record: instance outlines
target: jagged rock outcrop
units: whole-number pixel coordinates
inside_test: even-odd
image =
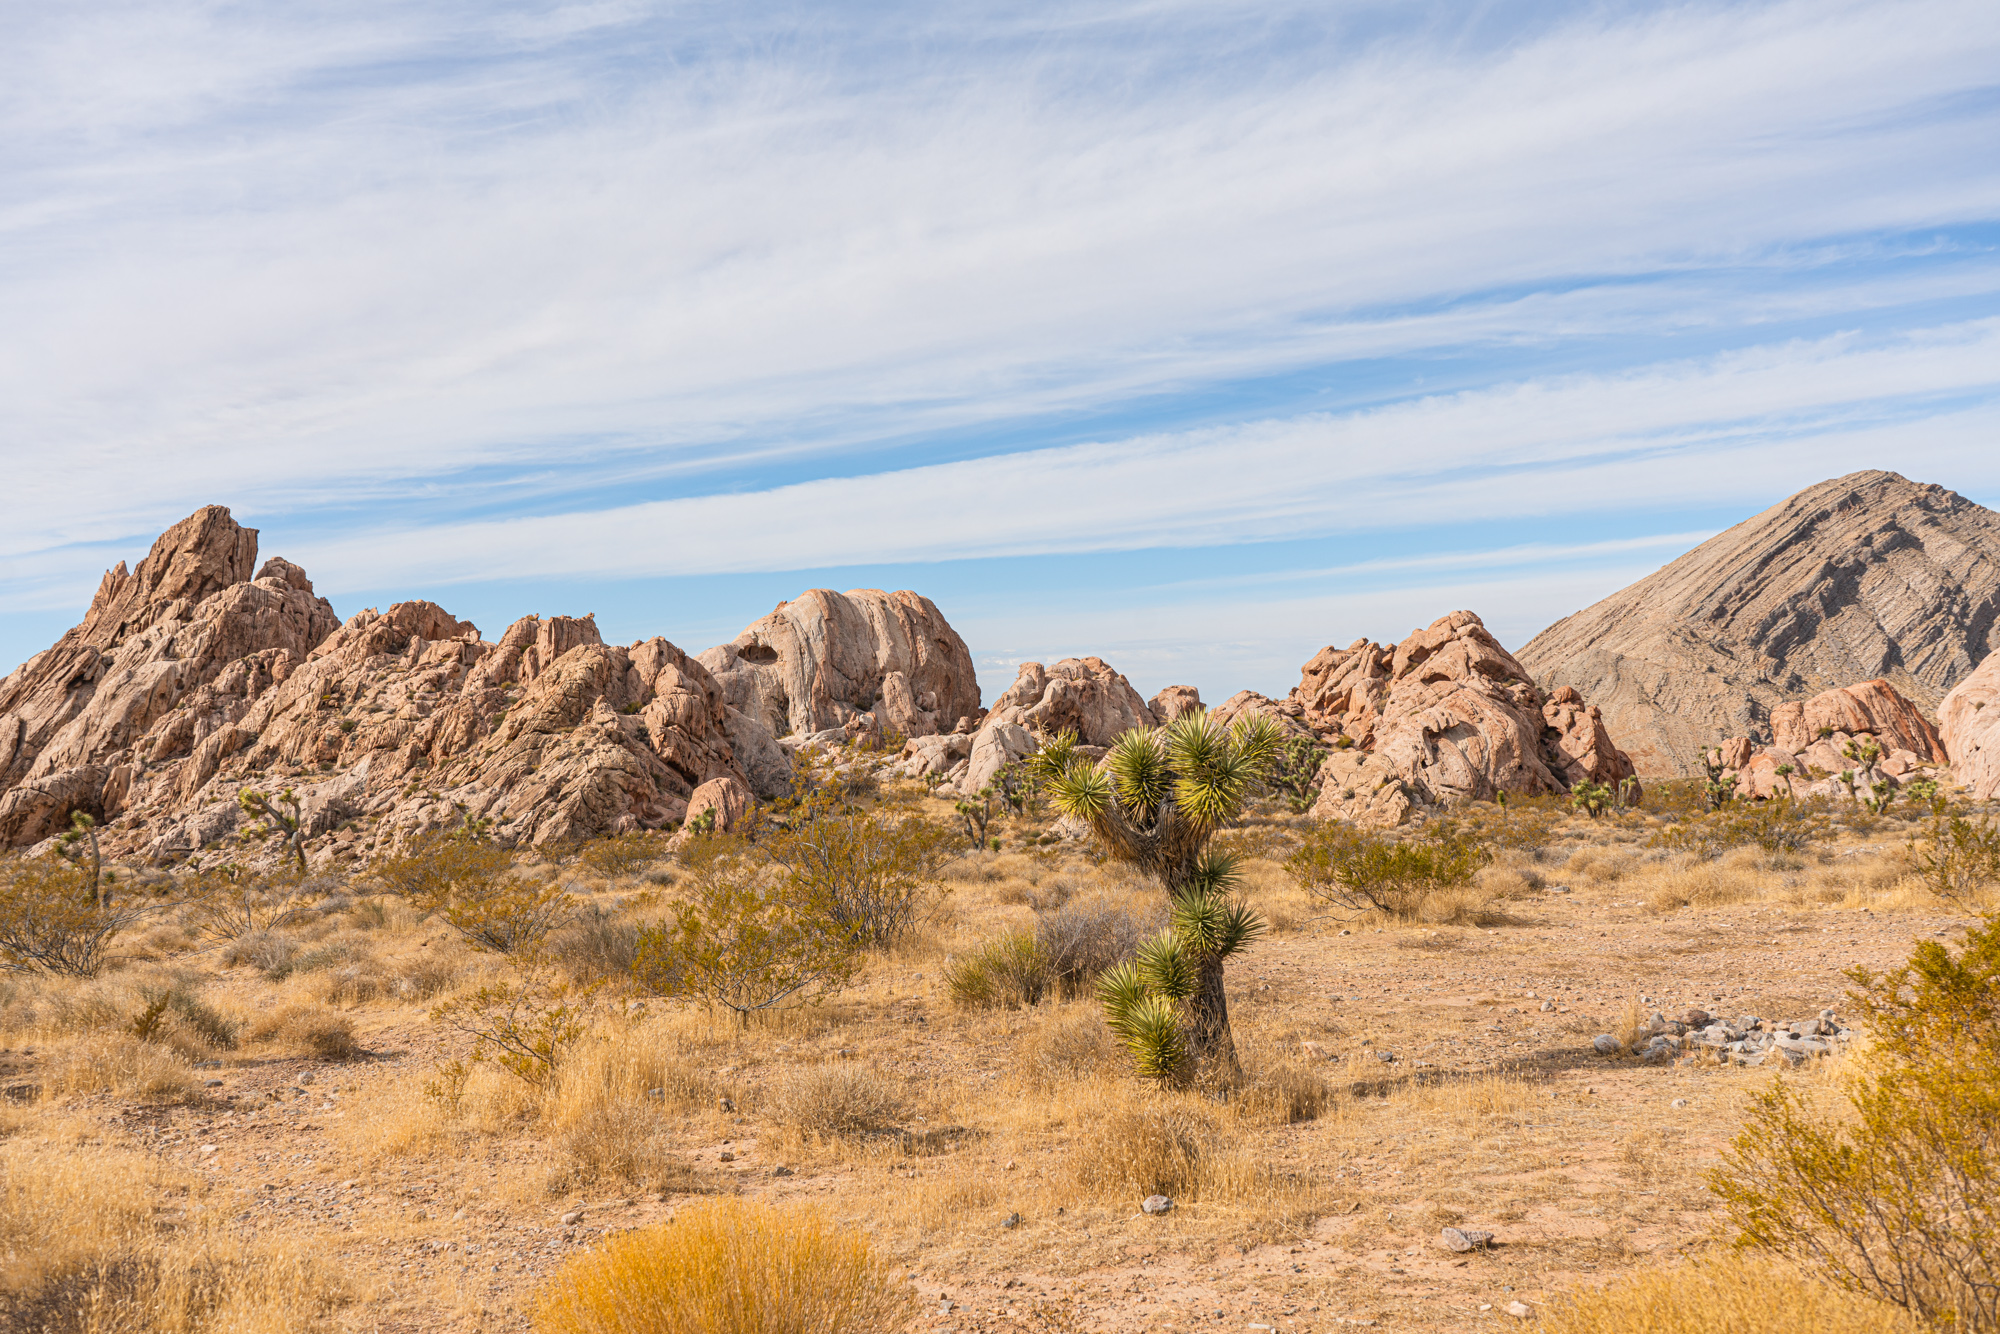
[[[228,743],[217,738],[240,720],[258,693],[286,679],[339,622],[296,565],[274,559],[253,577],[257,532],[237,525],[226,508],[211,505],[164,532],[134,572],[121,565],[106,574],[83,622],[0,682],[0,847],[32,843],[59,831],[76,809],[105,820],[124,811],[157,765],[179,755],[213,754]]]
[[[910,591],[854,590],[843,593],[815,589],[783,604],[744,630],[732,643],[707,650],[698,659],[718,684],[728,705],[763,724],[775,738],[847,728],[862,714],[873,714],[872,731],[897,731],[909,738],[948,732],[979,713],[980,694],[972,659],[962,640],[930,601]]]
[[[111,571],[84,622],[0,684],[0,840],[15,846],[48,837],[78,808],[100,817],[111,854],[169,860],[237,839],[248,822],[235,800],[243,786],[297,793],[315,862],[383,849],[422,829],[485,818],[502,840],[521,844],[663,826],[681,818],[695,789],[717,780],[748,792],[722,691],[701,665],[660,637],[623,647],[604,645],[591,618],[523,618],[493,644],[433,603],[417,601],[360,613],[341,625],[299,568],[275,557],[251,580],[257,537],[214,506],[167,531],[135,572]]]
[[[1940,739],[1950,764],[1953,783],[1966,787],[1975,799],[1990,800],[2000,796],[2000,652],[1989,656],[1947,695],[1939,707]]]
[[[1945,754],[1936,730],[1919,709],[1886,681],[1879,679],[1820,693],[1807,700],[1781,702],[1770,711],[1772,740],[1780,751],[1803,752],[1817,740],[1839,732],[1851,736],[1866,734],[1875,738],[1885,753],[1906,750],[1926,763],[1943,763]]]
[[[1709,540],[1650,576],[1541,632],[1517,656],[1546,690],[1568,684],[1601,708],[1610,733],[1648,775],[1698,773],[1700,751],[1733,735],[1764,736],[1780,702],[1880,677],[1921,707],[1931,707],[2000,645],[2000,515],[1939,486],[1914,483],[1892,472],[1868,471],[1818,484]]]
[[[1004,721],[1050,737],[1072,729],[1084,745],[1109,747],[1123,731],[1158,725],[1151,709],[1124,676],[1097,657],[1062,659],[1049,668],[1035,661],[1020,664],[1015,682],[994,703],[984,727]]]
[[[1212,712],[1215,720],[1226,725],[1255,718],[1267,719],[1277,726],[1287,739],[1317,739],[1316,735],[1304,721],[1304,707],[1290,698],[1279,702],[1252,690],[1243,690],[1232,696]]]
[[[1417,809],[1467,800],[1488,800],[1501,790],[1522,795],[1565,791],[1584,780],[1616,786],[1634,773],[1628,757],[1612,743],[1600,712],[1571,690],[1546,697],[1473,612],[1459,610],[1391,647],[1360,639],[1345,649],[1325,648],[1303,667],[1300,683],[1284,702],[1238,697],[1230,702],[1237,714],[1294,719],[1332,749],[1321,770],[1314,815],[1370,824],[1398,824]]]

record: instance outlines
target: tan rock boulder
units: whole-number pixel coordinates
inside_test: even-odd
[[[1564,791],[1583,780],[1615,785],[1633,773],[1630,761],[1612,742],[1598,713],[1572,692],[1546,699],[1475,614],[1462,610],[1442,618],[1392,647],[1359,640],[1345,649],[1326,648],[1309,661],[1286,703],[1320,740],[1338,748],[1323,771],[1315,810],[1321,815],[1377,823],[1398,821],[1414,809],[1467,800],[1486,800],[1503,791],[1525,795]]]
[[[1274,700],[1255,691],[1243,690],[1232,696],[1212,711],[1215,720],[1225,725],[1256,718],[1268,719],[1278,727],[1287,739],[1318,739],[1305,722],[1303,708],[1294,700]]]
[[[1148,702],[1148,708],[1158,725],[1163,726],[1184,712],[1203,709],[1203,705],[1196,687],[1182,685],[1174,685],[1163,688]]]
[[[1039,747],[1034,737],[1025,727],[1005,719],[990,718],[973,738],[966,767],[958,783],[959,792],[968,795],[975,794],[1009,764],[1036,753]]]
[[[988,729],[997,721],[1004,721],[1048,737],[1073,729],[1082,744],[1108,747],[1125,731],[1157,725],[1150,708],[1124,676],[1097,657],[1063,659],[1048,668],[1037,662],[1021,663],[1016,680],[994,704],[985,725]]]
[[[687,803],[684,824],[669,842],[669,849],[677,849],[693,835],[695,824],[706,814],[713,813],[712,832],[725,832],[735,829],[754,805],[753,795],[743,781],[731,776],[723,776],[704,783],[693,792]]]
[[[705,651],[699,661],[718,683],[727,704],[763,722],[777,738],[844,728],[857,714],[876,713],[878,729],[916,736],[952,730],[958,719],[979,713],[980,693],[969,651],[932,602],[914,593],[863,589],[842,593],[813,589],[749,626],[731,643]]]
[[[1941,743],[1949,759],[1953,783],[1967,787],[1974,799],[1991,800],[2000,796],[2000,652],[1989,656],[1945,697],[1939,708]]]
[[[1773,739],[1779,747],[1798,753],[1822,736],[1838,732],[1852,736],[1866,734],[1873,736],[1885,751],[1909,750],[1925,762],[1942,763],[1945,751],[1935,728],[1926,720],[1917,706],[1894,689],[1886,680],[1878,679],[1823,692],[1806,700],[1781,702],[1772,708],[1770,718]]]

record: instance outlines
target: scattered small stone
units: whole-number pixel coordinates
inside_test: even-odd
[[[224,1081],[217,1079],[204,1080],[204,1087],[213,1088],[222,1087]]]
[[[1673,1100],[1670,1104],[1672,1108],[1679,1109],[1686,1108],[1689,1104],[1687,1099],[1683,1098],[1679,1098]]]
[[[736,1105],[732,1099],[726,1096],[719,1097],[719,1110],[723,1113],[734,1113],[736,1110]]]
[[[778,1177],[785,1177],[794,1175],[794,1171],[787,1166],[781,1165],[773,1169],[773,1176]]]
[[[1388,1051],[1379,1051],[1375,1053],[1378,1059],[1384,1063],[1394,1063],[1399,1059],[1396,1053]]]
[[[1446,1227],[1441,1230],[1440,1240],[1447,1249],[1457,1253],[1486,1249],[1493,1240],[1494,1234],[1489,1231],[1460,1229],[1455,1227]]]
[[[655,1099],[663,1099],[664,1095],[664,1088],[654,1088],[648,1090],[646,1096]]]
[[[566,1213],[559,1218],[562,1226],[574,1226],[583,1219],[584,1215],[580,1209]]]
[[[1518,1299],[1509,1303],[1505,1309],[1506,1313],[1517,1318],[1526,1318],[1532,1314],[1531,1308]]]
[[[1554,1010],[1555,1006],[1553,1002],[1548,1000],[1541,1001],[1539,1008],[1541,1012],[1550,1012]]]
[[[217,1146],[212,1144],[205,1144],[200,1146],[199,1150],[199,1154],[203,1156],[211,1155],[219,1151]]]
[[[315,1076],[310,1072],[306,1072],[300,1076],[298,1083],[301,1085],[307,1085],[312,1084],[315,1080]]]
[[[724,1163],[730,1163],[735,1161],[735,1156],[733,1152],[723,1151],[718,1156],[718,1161]]]
[[[1022,1221],[1022,1217],[1018,1212],[1014,1212],[1001,1221],[1000,1227],[1010,1230],[1017,1228]]]
[[[1157,1215],[1166,1213],[1174,1207],[1174,1203],[1170,1198],[1163,1195],[1154,1195],[1146,1198],[1142,1203],[1142,1211],[1149,1215]]]
[[[1609,1034],[1598,1034],[1592,1040],[1592,1047],[1599,1055],[1610,1056],[1619,1054],[1624,1048],[1617,1038]]]

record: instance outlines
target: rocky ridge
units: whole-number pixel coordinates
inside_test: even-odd
[[[1882,679],[1920,707],[1933,707],[2000,644],[2000,516],[1942,487],[1914,483],[1892,472],[1868,470],[1817,484],[1703,543],[1652,575],[1542,631],[1517,656],[1545,690],[1569,685],[1601,708],[1608,729],[1648,776],[1699,773],[1700,753],[1731,736],[1768,736],[1780,703],[1860,681]]]
[[[523,617],[493,643],[434,603],[413,600],[339,621],[299,567],[275,557],[252,577],[258,536],[212,505],[166,531],[135,571],[109,571],[84,621],[0,683],[0,847],[33,844],[63,830],[73,810],[98,818],[110,854],[171,861],[251,836],[253,823],[235,800],[244,787],[294,792],[314,861],[360,856],[403,844],[415,832],[484,819],[504,842],[523,844],[671,826],[698,807],[728,824],[751,800],[789,791],[792,760],[768,721],[916,732],[979,716],[978,689],[964,645],[928,601],[910,593],[812,591],[708,654],[722,675],[659,636],[627,646],[605,645],[592,617]]]

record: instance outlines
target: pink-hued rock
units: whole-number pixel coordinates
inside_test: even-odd
[[[1204,709],[1196,687],[1181,685],[1171,685],[1162,689],[1149,701],[1147,706],[1158,725],[1164,725],[1185,712]]]
[[[1941,743],[1949,759],[1953,783],[1967,787],[1974,798],[1987,801],[2000,796],[2000,652],[1989,656],[1945,697],[1939,708]]]
[[[875,713],[874,731],[895,731],[911,737],[951,730],[960,718],[979,714],[980,692],[969,650],[932,602],[912,592],[865,589],[840,593],[816,588],[786,603],[745,629],[733,642],[704,651],[699,661],[717,682],[728,705],[763,723],[775,737],[845,728],[860,713]]]
[[[247,823],[235,798],[245,786],[298,795],[314,862],[340,861],[391,848],[415,833],[484,818],[500,841],[520,845],[664,826],[681,819],[696,788],[722,778],[749,790],[734,744],[745,731],[705,668],[664,639],[608,647],[590,617],[522,618],[494,644],[437,605],[419,600],[361,612],[341,625],[298,566],[274,557],[251,579],[257,537],[214,506],[167,531],[135,572],[112,570],[84,622],[0,684],[0,846],[33,843],[59,831],[78,808],[99,816],[110,854],[171,860],[225,844],[231,857],[270,855],[270,848],[235,846]]]
[[[737,777],[723,776],[706,782],[696,789],[687,802],[684,825],[670,841],[669,848],[677,848],[691,836],[691,827],[706,812],[714,812],[713,832],[724,832],[734,829],[754,805],[754,798],[748,787]]]
[[[1795,752],[1804,750],[1824,733],[1869,734],[1887,751],[1907,750],[1927,763],[1942,763],[1945,752],[1936,730],[1916,706],[1884,680],[1878,679],[1821,693],[1803,701],[1786,701],[1773,707],[1770,717],[1772,736],[1778,746]]]
[[[1359,640],[1345,649],[1325,648],[1304,666],[1300,683],[1285,702],[1245,700],[1243,708],[1296,717],[1322,741],[1338,748],[1323,771],[1315,815],[1371,823],[1396,823],[1420,807],[1491,798],[1500,791],[1527,794],[1565,791],[1580,780],[1616,785],[1634,773],[1629,760],[1604,731],[1601,715],[1570,691],[1547,699],[1474,613],[1462,610],[1442,618],[1392,647]]]
[[[1048,668],[1037,662],[1021,663],[1015,682],[995,701],[984,726],[1006,721],[1047,737],[1072,729],[1084,745],[1109,746],[1126,730],[1155,727],[1157,722],[1149,707],[1124,677],[1097,657],[1063,659]]]

